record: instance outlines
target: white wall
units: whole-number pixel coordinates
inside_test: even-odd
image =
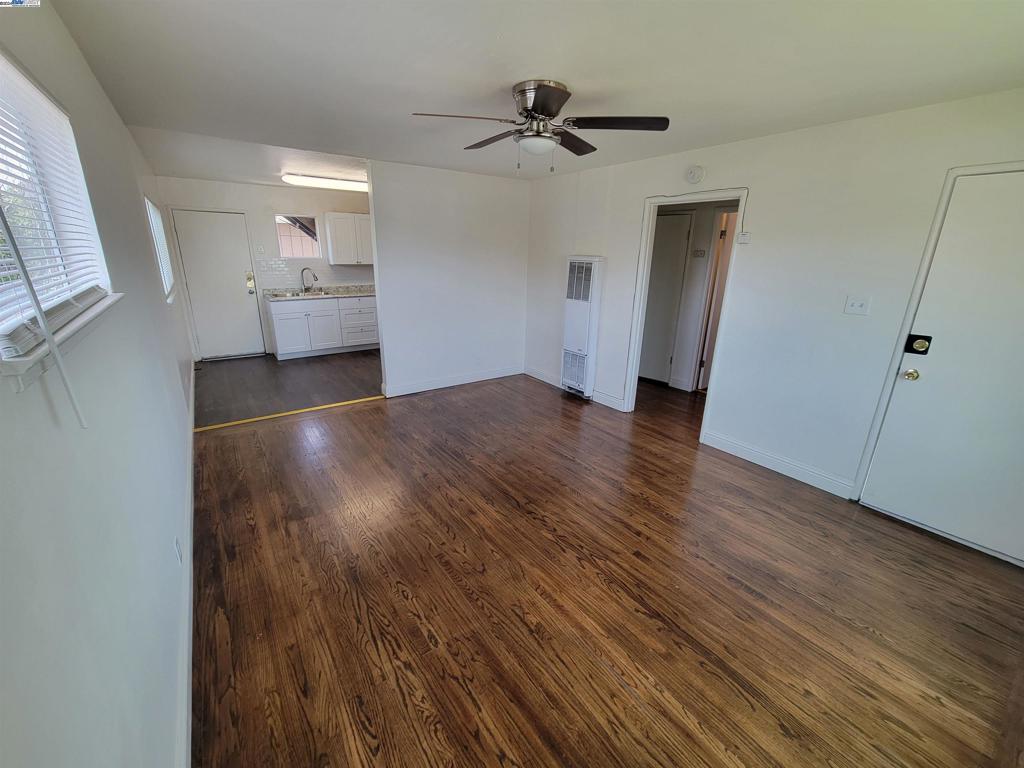
[[[561,325],[560,280],[553,280],[568,252],[589,252],[608,257],[594,397],[608,405],[624,407],[627,356],[645,197],[738,187],[750,188],[743,230],[751,233],[752,243],[735,247],[705,418],[707,441],[839,494],[850,493],[946,170],[952,166],[1024,159],[1024,90],[1018,90],[824,126],[532,182],[526,369],[547,380],[557,379]],[[869,317],[842,314],[847,293],[874,299]],[[695,162],[707,167],[707,176],[699,186],[686,183],[685,168]]]
[[[164,177],[156,177],[163,204],[172,208],[237,211],[245,213],[255,277],[259,295],[265,288],[297,288],[300,284],[300,272],[305,267],[311,267],[319,278],[319,286],[357,283],[366,284],[374,282],[374,268],[370,266],[333,266],[326,261],[326,245],[323,232],[319,232],[322,258],[318,259],[281,259],[274,218],[276,214],[302,214],[317,217],[318,226],[325,230],[322,214],[329,212],[369,213],[368,193]],[[267,351],[274,352],[274,341],[265,302],[260,298],[259,307]]]
[[[524,181],[373,161],[370,170],[375,242],[378,301],[386,395],[396,395],[523,372],[529,211],[529,183]]]
[[[369,213],[368,193],[225,182],[158,176],[158,185],[165,204],[172,207],[245,212],[257,282],[260,288],[296,288],[300,282],[300,272],[305,266],[316,270],[321,285],[373,282],[373,268],[369,266],[333,266],[326,262],[325,244],[321,242],[323,256],[319,259],[284,259],[280,256],[274,220],[275,214],[300,214],[318,217],[318,225],[322,225],[322,215],[328,211],[360,213]]]
[[[164,302],[135,167],[139,161],[131,137],[48,2],[40,8],[1,13],[0,44],[68,110],[74,128],[114,290],[126,293],[124,299],[98,320],[67,356],[68,368],[90,426],[80,430],[53,369],[20,395],[0,381],[0,733],[0,761],[4,768],[146,766],[185,765],[189,674],[187,654],[190,556],[191,475],[189,406],[180,376],[188,365],[187,344],[177,308]],[[177,562],[174,538],[182,540],[184,564]]]

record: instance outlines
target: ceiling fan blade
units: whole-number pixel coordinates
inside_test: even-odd
[[[494,123],[510,123],[513,125],[524,125],[520,121],[507,118],[482,118],[475,115],[439,115],[434,112],[414,112],[412,116],[420,118],[458,118],[461,120],[488,120]]]
[[[561,109],[571,96],[570,92],[544,84],[537,85],[530,108],[537,114],[550,118],[556,117]]]
[[[469,150],[482,148],[514,135],[519,132],[516,130],[510,130],[487,138],[464,148],[464,149]]]
[[[580,156],[596,151],[597,148],[578,136],[566,130],[557,129],[553,132],[560,138],[560,145],[574,154]]]
[[[602,116],[600,117],[588,117],[566,118],[562,123],[567,127],[582,129],[631,130],[654,131],[665,131],[669,126],[669,118],[665,117],[639,116],[618,116],[612,117]]]

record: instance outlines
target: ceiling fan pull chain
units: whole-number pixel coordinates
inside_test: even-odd
[[[517,141],[516,145],[517,149],[517,153],[516,176],[518,177],[520,173],[521,165],[521,151],[522,153],[521,147]]]
[[[551,153],[551,157],[549,171],[550,173],[554,173],[555,169],[555,149],[557,144],[552,147]]]

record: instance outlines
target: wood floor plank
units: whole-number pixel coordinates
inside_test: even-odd
[[[1021,671],[1024,654],[1024,571],[950,543],[697,443],[703,399],[642,382],[634,415],[582,403],[525,376],[200,434],[196,437],[195,612],[193,765],[199,766],[299,765],[336,766],[986,766],[1020,768]]]

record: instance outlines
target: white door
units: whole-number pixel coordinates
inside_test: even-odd
[[[862,498],[864,504],[1019,560],[1024,560],[1024,308],[1024,251],[1018,239],[1024,215],[1024,172],[961,177],[957,179],[911,333],[933,337],[926,354],[905,353],[872,460]],[[903,377],[911,368],[920,374],[916,379]]]
[[[180,210],[172,210],[172,216],[202,358],[260,354],[265,351],[244,214]]]
[[[373,257],[371,231],[371,224],[369,214],[356,214],[357,261],[361,264],[373,264]]]
[[[688,213],[660,214],[656,220],[639,369],[639,376],[668,383],[671,373],[671,358],[675,341],[683,279],[686,263],[686,255],[693,216]]]
[[[306,313],[289,313],[275,315],[273,320],[276,346],[276,353],[285,354],[296,352],[307,351],[311,350],[311,340],[309,324]]]
[[[340,315],[338,310],[308,312],[308,318],[310,345],[312,349],[324,349],[342,346],[342,332],[340,320]]]

